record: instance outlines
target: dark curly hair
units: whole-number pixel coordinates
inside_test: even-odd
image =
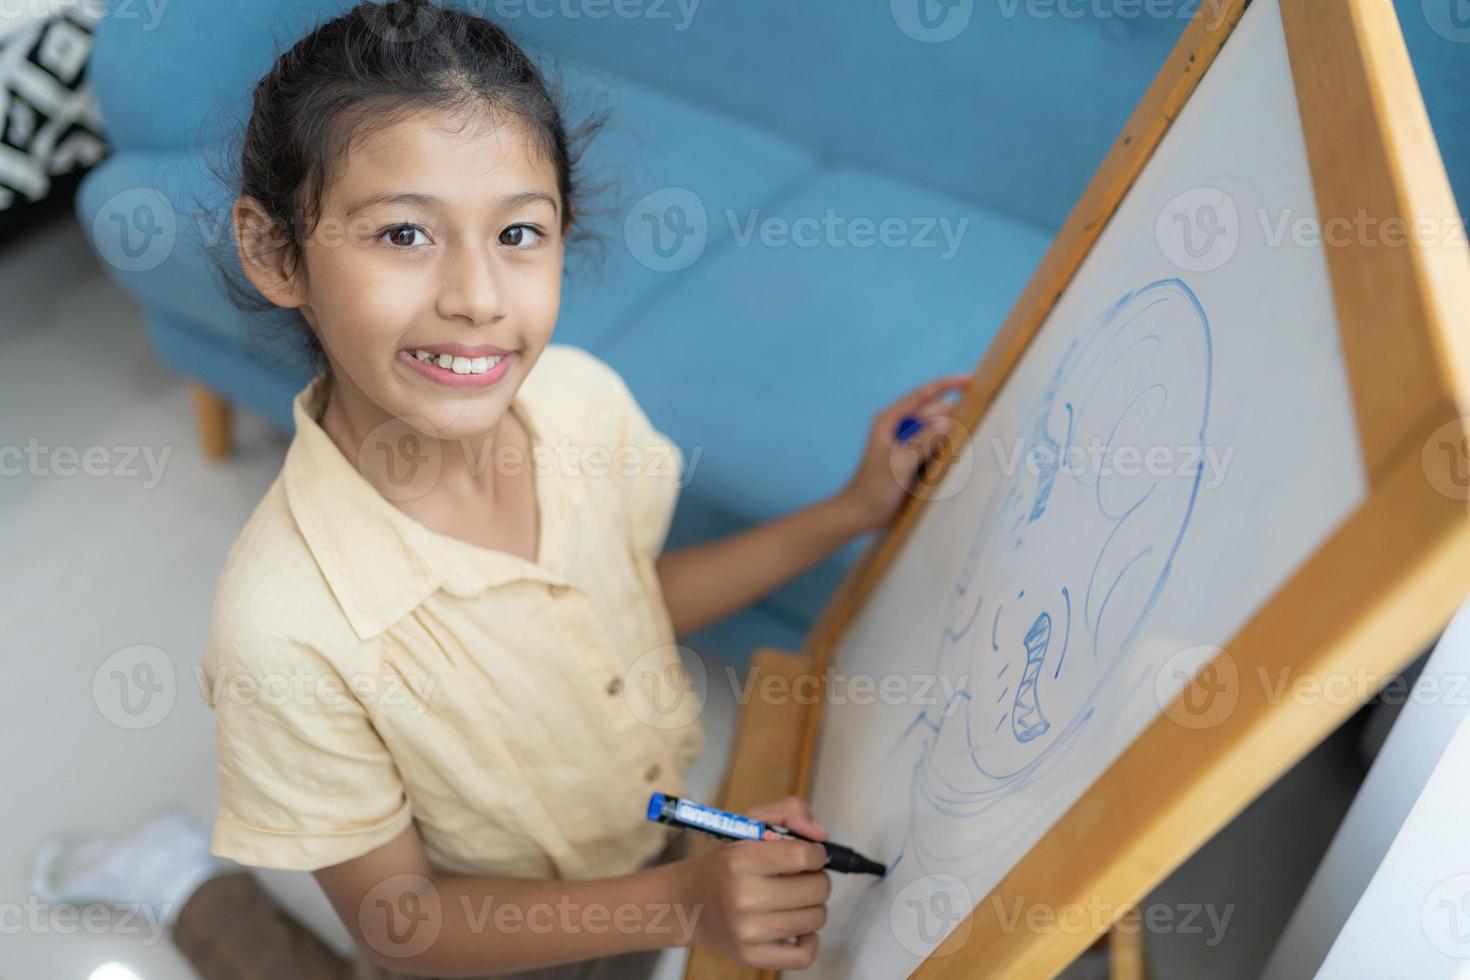
[[[254,87],[251,112],[242,135],[226,147],[239,153],[208,166],[233,196],[250,196],[265,211],[273,230],[271,248],[284,251],[289,268],[304,271],[303,247],[321,217],[322,196],[352,143],[424,109],[450,111],[483,108],[522,119],[534,135],[535,148],[554,167],[562,204],[562,232],[569,243],[601,238],[585,229],[582,180],[578,165],[587,142],[606,121],[606,112],[597,112],[570,131],[564,123],[564,95],[501,26],[479,15],[442,6],[437,0],[391,0],[384,4],[364,2],[315,28],[274,60],[271,69]],[[320,341],[298,309],[280,309],[260,294],[243,274],[232,235],[220,235],[210,247],[213,266],[223,293],[238,309],[261,315],[246,345],[266,361],[308,366],[313,375],[329,366]]]

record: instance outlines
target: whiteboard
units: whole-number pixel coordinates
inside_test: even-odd
[[[837,840],[892,866],[887,879],[837,875],[813,976],[891,978],[915,969],[1110,764],[1365,497],[1367,485],[1324,256],[1307,233],[1317,214],[1276,0],[1253,2],[938,486],[884,576],[837,642],[828,674],[810,799]],[[997,909],[1002,922],[1016,920],[1026,909]]]
[[[1470,837],[1464,831],[1470,820],[1470,700],[1470,605],[1467,598],[1436,645],[1261,974],[1262,980],[1293,980],[1298,977],[1381,976],[1446,977],[1470,974]],[[1431,833],[1433,827],[1449,827],[1448,836]]]
[[[1470,836],[1464,832],[1470,820],[1470,787],[1464,777],[1470,765],[1470,719],[1462,720],[1357,905],[1353,909],[1316,976],[1322,980],[1377,980],[1384,977],[1411,977],[1415,980],[1448,980],[1470,976],[1470,871]]]

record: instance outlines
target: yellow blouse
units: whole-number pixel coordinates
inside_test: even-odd
[[[588,351],[554,342],[546,347],[512,403],[530,433],[541,533],[537,563],[435,532],[403,513],[369,483],[320,427],[327,377],[318,375],[292,403],[296,429],[281,472],[233,544],[216,586],[211,634],[200,678],[216,719],[220,803],[210,851],[248,865],[310,870],[358,857],[393,838],[414,820],[435,868],[450,872],[544,878],[585,878],[628,873],[655,856],[673,831],[645,818],[650,791],[676,794],[703,744],[696,696],[679,667],[675,639],[654,566],[667,534],[685,461],[677,445],[654,429],[617,372]]]

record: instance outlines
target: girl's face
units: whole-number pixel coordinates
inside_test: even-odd
[[[302,313],[314,327],[348,400],[366,400],[440,439],[479,435],[493,430],[552,335],[557,315],[563,262],[562,205],[553,166],[538,153],[529,130],[516,121],[424,113],[377,132],[353,147],[323,198],[321,220],[306,243]]]

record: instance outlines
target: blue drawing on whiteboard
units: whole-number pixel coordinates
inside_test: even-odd
[[[1148,678],[1117,671],[1167,582],[1173,558],[1187,530],[1203,472],[1201,454],[1209,418],[1212,357],[1209,321],[1193,292],[1180,280],[1167,278],[1127,294],[1070,343],[1021,427],[1023,447],[968,447],[977,453],[994,449],[1000,468],[956,579],[932,657],[936,677],[954,679],[949,696],[918,714],[889,750],[888,759],[916,743],[909,814],[899,859],[915,873],[938,870],[963,878],[981,868],[995,842],[974,839],[954,825],[978,815],[1060,765],[1088,731],[1108,722],[1113,708]]]

